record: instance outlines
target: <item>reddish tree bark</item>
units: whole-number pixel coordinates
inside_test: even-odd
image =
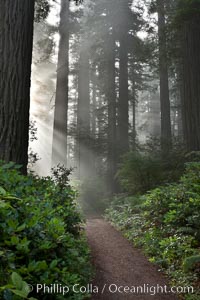
[[[0,2],[0,159],[7,161],[12,161],[23,165],[22,171],[26,174],[26,170],[28,161],[28,143],[29,121],[30,91],[31,64],[32,58],[33,31],[34,11],[34,0],[4,0]]]

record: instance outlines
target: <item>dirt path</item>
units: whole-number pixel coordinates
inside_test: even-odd
[[[88,240],[91,249],[92,261],[96,270],[96,276],[93,282],[93,288],[96,293],[93,293],[92,300],[127,300],[131,299],[142,300],[146,300],[150,299],[157,300],[173,300],[177,299],[172,293],[167,295],[166,293],[157,293],[153,296],[155,288],[162,289],[158,286],[163,286],[167,285],[167,280],[162,274],[158,272],[155,266],[151,264],[143,254],[137,249],[133,248],[130,242],[123,237],[120,232],[116,231],[111,225],[104,220],[99,218],[88,219],[86,228]],[[141,292],[140,287],[138,293],[134,293],[133,285],[136,289],[137,286],[141,286],[146,288],[146,290],[151,290],[151,293]],[[111,293],[115,291],[117,286],[121,292]],[[95,286],[98,286],[98,294],[96,289],[95,291]],[[128,286],[131,289],[128,293]],[[124,287],[125,291],[122,291]]]

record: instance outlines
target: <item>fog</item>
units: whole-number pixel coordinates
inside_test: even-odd
[[[68,111],[66,128],[67,138],[66,154],[63,145],[63,132],[58,130],[54,132],[57,139],[56,150],[56,161],[62,163],[63,157],[67,160],[66,168],[73,168],[72,178],[77,182],[86,182],[85,194],[88,198],[88,190],[93,199],[99,188],[109,194],[110,189],[109,184],[111,177],[115,181],[118,167],[125,152],[121,151],[123,140],[123,132],[129,136],[129,150],[135,150],[132,145],[144,144],[150,136],[160,137],[160,129],[159,78],[145,57],[147,51],[143,44],[148,43],[153,38],[148,35],[143,24],[143,20],[148,18],[148,0],[142,8],[141,1],[134,1],[125,7],[119,3],[119,10],[112,8],[113,2],[85,0],[82,5],[76,6],[70,2],[69,33]],[[49,175],[52,164],[52,147],[56,86],[58,49],[60,38],[58,33],[60,2],[53,3],[47,20],[35,25],[31,94],[31,119],[36,121],[37,133],[37,139],[30,143],[30,148],[37,153],[40,159],[30,168],[40,175]],[[115,58],[114,69],[115,100],[109,100],[112,93],[109,79],[112,74],[107,68],[112,59],[112,50]],[[123,53],[124,41],[124,32],[126,32],[127,52]],[[154,15],[149,26],[156,30]],[[112,38],[115,40],[113,49],[109,49]],[[123,67],[123,58],[127,67],[127,74]],[[128,112],[124,105],[127,100]],[[127,94],[129,99],[122,98]],[[136,131],[136,138],[132,133]],[[125,91],[127,84],[129,90]],[[127,126],[128,132],[124,131]],[[112,115],[115,110],[115,116]]]

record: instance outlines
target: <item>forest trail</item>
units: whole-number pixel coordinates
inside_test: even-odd
[[[86,227],[87,237],[91,251],[92,261],[96,271],[96,275],[93,282],[92,281],[93,287],[97,286],[99,290],[98,293],[93,293],[91,300],[127,300],[131,299],[146,300],[150,299],[159,300],[174,300],[179,299],[172,294],[166,294],[158,293],[154,296],[145,293],[141,294],[128,293],[113,293],[109,292],[109,286],[114,289],[115,288],[114,284],[118,286],[128,287],[137,286],[144,286],[146,283],[146,288],[152,286],[163,286],[167,285],[167,281],[163,274],[159,273],[154,265],[150,263],[140,250],[134,248],[129,241],[124,238],[120,232],[119,232],[103,219],[96,217],[88,219]],[[103,293],[102,292],[104,286],[106,287]]]

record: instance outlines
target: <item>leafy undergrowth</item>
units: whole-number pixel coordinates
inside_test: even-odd
[[[145,253],[149,256],[151,261],[159,265],[170,277],[173,285],[182,286],[193,286],[196,293],[182,296],[186,299],[194,300],[199,299],[200,283],[200,163],[187,163],[185,173],[181,178],[179,183],[157,188],[142,196],[134,197],[116,196],[111,205],[106,211],[106,218],[122,231],[127,238],[132,241],[135,245],[144,249]]]
[[[31,175],[27,176],[21,176],[18,170],[19,166],[12,163],[6,164],[0,163],[0,275],[0,298],[5,300],[30,299],[36,298],[37,299],[84,299],[86,295],[77,291],[80,285],[86,286],[89,281],[91,274],[91,267],[89,261],[89,252],[84,233],[81,227],[82,220],[78,212],[74,201],[76,192],[70,186],[65,175],[62,176],[62,168],[53,171],[55,181],[51,177],[39,178]],[[63,286],[69,287],[69,291],[63,296]],[[46,285],[46,290],[44,287],[37,291],[37,284]],[[78,284],[76,292],[73,292],[72,286]],[[53,283],[55,288],[48,293],[48,287],[53,287]]]

